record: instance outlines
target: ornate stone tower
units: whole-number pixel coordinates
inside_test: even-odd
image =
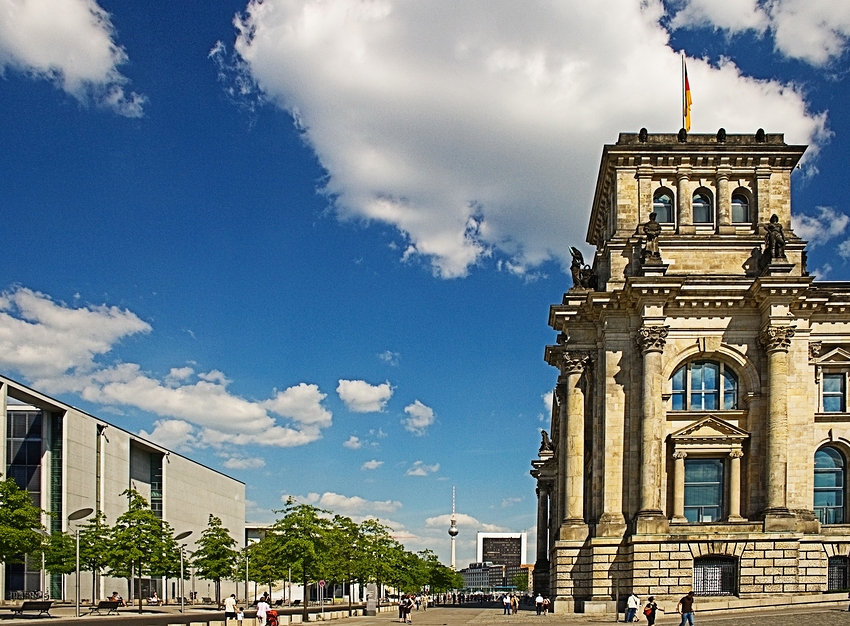
[[[805,243],[791,231],[791,177],[806,147],[787,145],[780,134],[728,135],[722,129],[716,135],[620,134],[617,144],[604,146],[586,241],[597,249],[591,266],[573,249],[573,286],[549,312],[549,324],[558,335],[545,352],[546,361],[558,370],[549,440],[546,432],[532,471],[538,482],[537,590],[554,596],[556,612],[614,610],[614,600],[631,592],[674,600],[692,588],[700,596],[735,596],[744,604],[769,595],[774,603],[809,593],[814,601],[829,600],[828,590],[845,588],[850,578],[850,513],[844,509],[847,461],[850,457],[850,419],[845,398],[850,372],[850,303],[849,283],[818,283],[807,273]]]

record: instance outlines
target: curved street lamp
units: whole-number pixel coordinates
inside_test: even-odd
[[[185,544],[180,544],[180,606],[181,604],[180,612],[184,613],[185,593],[184,568],[183,569],[184,557],[184,552]],[[174,538],[175,541],[179,541],[188,537],[194,532],[190,530],[179,533]]]
[[[80,549],[79,528],[75,525],[76,555],[76,574],[75,597],[75,616],[80,618]],[[93,512],[92,508],[88,507],[86,508],[78,509],[67,516],[68,522],[76,521],[90,516]]]

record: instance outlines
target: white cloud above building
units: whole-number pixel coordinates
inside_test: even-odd
[[[393,389],[388,381],[377,385],[373,385],[363,380],[348,380],[340,379],[336,392],[350,411],[359,413],[382,412],[393,393]]]

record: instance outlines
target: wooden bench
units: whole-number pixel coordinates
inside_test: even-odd
[[[207,597],[202,597],[202,604],[215,604],[215,602],[213,598]]]
[[[39,616],[45,614],[50,617],[49,611],[53,602],[54,601],[24,601],[20,607],[11,607],[14,616],[15,615],[23,616],[23,613],[29,611],[37,611]]]
[[[118,615],[118,609],[121,604],[119,601],[101,600],[97,605],[90,607],[88,615],[96,614],[103,615],[101,611],[105,610],[107,615],[114,614]]]

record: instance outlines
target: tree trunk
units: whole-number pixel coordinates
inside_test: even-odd
[[[304,596],[302,604],[303,604],[302,617],[304,623],[307,623],[309,620],[308,614],[309,594],[309,589],[307,575],[306,570],[303,570],[302,574],[303,578],[303,592]]]
[[[142,586],[141,573],[142,571],[141,562],[140,560],[138,570],[138,598],[139,614],[143,614],[142,593]]]

